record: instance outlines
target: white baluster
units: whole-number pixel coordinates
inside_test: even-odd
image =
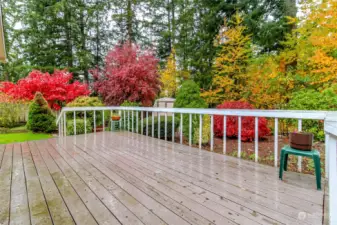
[[[123,114],[124,114],[123,118],[124,122],[123,129],[126,129],[126,112],[124,109]]]
[[[298,166],[298,171],[301,172],[302,170],[302,157],[300,156],[298,156],[298,163],[297,168]],[[299,119],[298,122],[298,131],[301,132],[302,130],[302,119]]]
[[[154,114],[156,113],[152,112],[152,129],[151,127],[152,134],[151,132],[153,138],[154,136]]]
[[[167,140],[167,112],[165,112],[165,136],[164,134],[165,138],[164,136],[166,142]]]
[[[189,146],[193,145],[192,144],[192,114],[189,114]]]
[[[76,135],[76,111],[73,112],[74,121],[72,122],[74,122],[74,126],[73,131],[74,131],[74,135]]]
[[[328,149],[329,139],[330,138],[329,134],[325,133],[325,177],[328,178],[329,176],[329,147]]]
[[[175,113],[172,113],[172,142],[175,142]]]
[[[104,133],[105,130],[105,117],[104,119],[105,115],[105,113],[103,109],[102,111],[102,119],[103,127],[102,125],[103,131]]]
[[[275,118],[274,134],[274,166],[277,167],[278,161],[278,118]]]
[[[139,115],[139,111],[136,111],[136,133],[138,133],[138,123]]]
[[[64,136],[67,136],[67,124],[66,117],[66,113],[65,111],[63,115],[64,129]]]
[[[158,137],[160,140],[160,113],[158,113]]]
[[[210,129],[211,133],[210,135],[211,136],[210,138],[211,144],[210,148],[212,152],[214,149],[214,130],[213,132],[214,128],[214,115],[211,115],[211,125]]]
[[[226,124],[227,118],[228,117],[224,116],[223,121],[223,154],[226,154],[226,131],[227,127]]]
[[[199,116],[199,149],[203,148],[202,147],[202,131],[203,123],[202,125],[203,121],[203,116],[201,113]]]
[[[128,109],[127,114],[127,130],[130,131],[130,112]]]
[[[93,117],[95,118],[93,118],[94,126],[94,131],[96,134],[96,112],[94,109],[94,113]]]
[[[141,133],[143,136],[144,132],[144,125],[143,127],[144,123],[143,120],[144,114],[143,116],[144,111],[141,111]]]
[[[259,140],[258,135],[258,119],[260,118],[256,117],[255,118],[255,162],[258,162],[258,138]]]
[[[183,115],[181,112],[180,117],[180,144],[184,143],[183,142],[183,138],[182,140],[183,136]]]
[[[146,136],[148,136],[148,111],[146,111]]]
[[[240,115],[238,118],[238,157],[241,158],[241,131],[242,119]]]
[[[132,128],[132,132],[134,132],[134,112],[132,109],[132,118],[131,122],[132,120],[132,126],[131,124]]]
[[[84,111],[84,124],[85,134],[87,134],[87,124],[86,111]]]

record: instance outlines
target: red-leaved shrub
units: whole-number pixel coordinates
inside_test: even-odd
[[[33,70],[28,76],[24,78],[19,80],[16,84],[9,82],[4,82],[0,83],[0,92],[7,94],[15,99],[24,100],[32,100],[37,92],[42,93],[44,98],[46,99],[49,104],[49,106],[55,110],[59,110],[62,104],[70,102],[79,96],[84,96],[89,94],[90,92],[87,85],[77,81],[70,83],[72,78],[72,74],[65,70],[55,70],[53,74],[45,73],[37,70]]]
[[[255,136],[255,121],[254,117],[242,117],[241,120],[242,125],[241,128],[241,141],[250,141],[254,140]],[[226,131],[226,137],[238,137],[238,116],[227,116]],[[224,103],[217,106],[217,109],[255,109],[252,105],[246,102],[240,101],[229,101]],[[219,137],[223,137],[223,116],[214,116],[214,132],[215,136]],[[270,130],[267,125],[267,121],[264,117],[259,117],[258,128],[258,134],[259,138],[260,138],[269,134]]]

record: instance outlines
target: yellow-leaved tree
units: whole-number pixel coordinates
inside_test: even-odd
[[[164,69],[160,71],[160,78],[162,85],[161,93],[160,96],[163,97],[175,97],[177,89],[184,79],[185,80],[189,78],[189,73],[190,72],[177,69],[176,57],[176,53],[174,48],[173,48],[169,57],[168,57],[166,65]]]
[[[280,55],[281,59],[284,60],[286,66],[285,69],[287,73],[291,71],[296,74],[296,79],[306,87],[311,86],[316,88],[320,88],[328,83],[335,83],[337,76],[337,0],[329,0],[318,4],[317,1],[306,1],[305,9],[301,11],[309,12],[297,22],[297,27],[287,39],[285,43],[286,48]]]
[[[251,37],[245,33],[247,28],[243,24],[243,19],[239,13],[235,13],[227,25],[226,19],[223,27],[221,28],[216,40],[216,44],[219,48],[218,54],[214,62],[213,73],[214,75],[212,80],[211,89],[202,93],[202,97],[210,104],[217,104],[221,103],[225,100],[240,100],[245,98],[244,95],[247,76],[247,67],[249,64],[252,52],[251,47]]]

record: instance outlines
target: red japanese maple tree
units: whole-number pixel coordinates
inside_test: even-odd
[[[241,141],[250,141],[254,140],[255,134],[255,117],[245,117],[247,116],[241,118]],[[226,121],[226,137],[238,137],[238,116],[227,116]],[[255,108],[247,102],[241,101],[229,101],[224,103],[217,106],[217,109],[244,109],[249,110]],[[214,132],[215,136],[219,137],[223,137],[224,132],[223,125],[223,120],[224,116],[214,116]],[[270,130],[267,125],[267,121],[266,118],[260,117],[258,121],[258,137],[260,138],[270,134]]]
[[[75,99],[76,97],[81,96],[88,95],[90,92],[87,85],[77,81],[70,83],[71,78],[72,80],[72,74],[65,70],[55,70],[53,74],[43,73],[37,70],[33,70],[27,77],[19,80],[16,84],[9,82],[2,82],[0,85],[0,91],[16,99],[28,100],[32,100],[34,97],[36,92],[41,92],[46,100],[47,100],[51,108],[58,111],[63,103],[67,103]]]
[[[119,105],[126,101],[137,102],[141,102],[143,106],[149,106],[151,105],[160,89],[160,84],[158,70],[158,60],[150,50],[141,50],[137,45],[130,43],[124,43],[126,44],[116,45],[113,49],[109,51],[105,59],[105,65],[102,70],[96,69],[90,70],[90,72],[94,77],[95,81],[94,84],[94,88],[102,97],[105,104],[112,105]]]

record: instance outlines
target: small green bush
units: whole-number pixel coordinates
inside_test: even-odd
[[[211,120],[209,115],[203,115],[202,123],[203,121],[202,128],[202,144],[206,144],[209,143],[210,137],[210,122]],[[200,128],[199,130],[199,125],[194,129],[193,142],[195,144],[199,144],[199,134]]]
[[[168,140],[172,140],[172,116],[167,116],[167,138]],[[165,116],[161,116],[160,119],[160,137],[161,139],[165,139]],[[154,120],[154,137],[158,138],[158,117],[155,117]],[[152,117],[149,117],[148,128],[148,135],[151,136],[152,136]],[[142,130],[143,131],[143,135],[146,135],[146,121],[144,118],[144,122]],[[179,125],[179,121],[175,119],[175,130]]]
[[[201,98],[200,93],[200,89],[198,85],[193,81],[192,80],[188,80],[183,83],[181,87],[177,92],[176,99],[174,103],[174,108],[207,108],[207,103]],[[183,133],[185,137],[188,137],[189,133],[189,115],[183,115]],[[199,124],[199,118],[198,116],[194,116],[193,115],[192,120],[193,127],[195,127],[195,125]],[[194,135],[194,129],[192,132],[192,138]]]
[[[97,97],[81,96],[66,105],[66,107],[95,107],[104,106],[103,102]],[[101,126],[103,122],[102,118],[103,114],[103,112],[101,111],[96,111],[96,126]],[[86,113],[87,123],[91,123],[91,126],[93,126],[94,115],[94,111],[87,111]],[[109,121],[110,117],[110,111],[104,111],[104,116],[105,121]],[[84,112],[76,112],[76,119],[83,119],[84,117]],[[69,120],[74,118],[73,113],[67,113],[67,119],[69,119]]]
[[[35,95],[33,102],[30,104],[29,111],[27,126],[27,129],[32,131],[35,132],[41,132],[50,133],[56,130],[55,116],[52,112],[47,102],[41,93],[37,92]]]
[[[83,119],[76,119],[76,134],[84,134],[85,132],[85,128],[84,124],[85,124]],[[67,120],[67,135],[74,135],[74,120]],[[92,132],[92,128],[91,123],[90,124],[87,120],[86,128],[88,133]]]
[[[300,91],[294,93],[288,105],[288,109],[303,110],[326,110],[337,111],[337,97],[336,92],[337,86],[333,86],[325,89],[321,92],[316,90],[308,89]],[[324,139],[324,126],[323,121],[311,120],[303,120],[302,125],[302,130],[307,131],[313,133],[316,140],[323,141]],[[291,123],[296,125],[297,121],[291,119]]]

